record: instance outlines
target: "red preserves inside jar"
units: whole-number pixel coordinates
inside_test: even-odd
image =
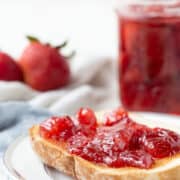
[[[173,113],[180,114],[180,6],[177,4],[163,4],[163,0],[159,5],[156,0],[156,4],[151,0],[150,4],[139,4],[129,5],[122,11],[120,11],[119,18],[119,39],[120,43],[119,50],[119,75],[121,100],[123,105],[127,108],[131,110],[151,111]]]

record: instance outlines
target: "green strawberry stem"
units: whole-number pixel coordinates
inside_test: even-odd
[[[28,35],[26,36],[27,38],[30,42],[39,42],[41,41],[37,38],[33,36]],[[61,44],[57,46],[53,47],[58,50],[59,50],[67,46],[68,42],[68,40],[65,41]],[[69,55],[64,56],[64,58],[68,59],[72,59],[76,54],[76,51],[72,51]],[[47,46],[51,46],[52,47],[50,43],[46,43]]]
[[[30,35],[26,36],[29,41],[32,42],[40,42],[39,39],[33,36],[28,36]]]
[[[68,42],[67,40],[65,41],[61,44],[57,46],[54,47],[58,50],[63,48],[67,46]]]

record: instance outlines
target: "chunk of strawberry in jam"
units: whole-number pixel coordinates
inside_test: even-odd
[[[117,158],[116,160],[116,158],[110,163],[111,167],[124,167],[128,166],[141,168],[145,168],[147,169],[151,167],[154,161],[151,155],[147,153],[142,150],[136,150],[132,151],[124,151],[119,154]]]
[[[85,134],[80,131],[75,134],[75,135],[68,139],[68,149],[70,153],[75,154],[81,156],[82,152],[83,152],[83,148],[87,145],[90,140],[90,138],[86,136],[85,135]]]
[[[155,128],[147,133],[142,139],[142,142],[146,151],[154,157],[157,158],[162,158],[170,156],[174,154],[180,150],[180,136],[175,133],[171,131],[159,128]]]
[[[127,111],[126,111],[122,108],[118,108],[118,109],[108,112],[104,114],[103,119],[105,121],[105,125],[107,126],[111,126],[123,120],[125,122],[123,123],[128,123],[129,121],[128,115]]]
[[[106,154],[104,153],[102,148],[95,143],[95,144],[91,141],[89,141],[87,145],[84,147],[83,148],[83,154],[82,152],[81,157],[86,159],[90,161],[95,161],[93,162],[99,163],[103,162],[103,158]]]
[[[168,131],[164,129],[162,129],[162,130],[167,132],[169,136],[169,141],[171,142],[172,154],[176,154],[174,153],[180,152],[180,135],[179,135],[172,131]]]
[[[95,131],[97,126],[97,121],[94,111],[89,108],[82,108],[77,112],[76,116],[79,122],[80,127],[81,125],[81,130],[85,132],[86,133],[92,133],[89,131]]]
[[[159,133],[159,134],[162,138],[163,136],[165,140],[170,144],[171,148],[171,155],[175,154],[175,153],[180,151],[180,135],[179,135],[172,131],[160,128],[154,128],[154,131],[158,133]]]
[[[73,134],[74,125],[70,117],[69,116],[66,116],[62,117],[52,117],[46,120],[40,124],[40,135],[45,138],[49,138],[57,140],[61,140],[61,139],[65,140],[72,136]]]
[[[140,149],[142,145],[142,137],[147,133],[149,133],[147,132],[151,130],[145,126],[141,125],[143,126],[137,127],[139,125],[137,125],[133,127],[138,129],[134,130],[134,132],[131,139],[129,143],[129,149],[131,150]]]

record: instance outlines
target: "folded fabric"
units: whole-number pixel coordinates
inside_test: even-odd
[[[34,124],[36,124],[42,121],[46,118],[51,116],[52,114],[46,110],[44,109],[39,108],[35,108],[26,103],[20,102],[7,102],[3,103],[0,103],[0,115],[1,113],[0,122],[0,152],[1,152],[6,148],[8,144],[18,136],[21,135],[26,134],[28,133],[28,129]]]
[[[41,92],[33,90],[28,86],[22,83],[18,82],[0,82],[0,115],[1,113],[0,122],[0,150],[5,148],[9,142],[19,134],[22,134],[23,132],[27,132],[28,127],[37,122],[41,121],[49,115],[56,114],[73,114],[81,107],[87,106],[92,108],[97,111],[100,109],[104,109],[119,105],[118,104],[118,97],[117,99],[118,91],[117,93],[118,88],[114,85],[117,85],[114,66],[116,61],[106,58],[78,58],[71,62],[72,72],[72,76],[71,83],[67,87],[57,90],[45,92]],[[19,101],[14,103],[13,101]],[[44,110],[48,108],[48,111]]]
[[[46,118],[52,115],[51,113],[44,109],[36,108],[33,107],[26,103],[20,102],[3,102],[5,103],[0,103],[0,115],[1,113],[0,120],[0,179],[2,180],[6,180],[10,179],[4,174],[2,166],[3,168],[2,158],[4,151],[11,142],[18,136],[28,133],[28,129],[34,124],[36,124],[42,121]]]
[[[79,107],[84,106],[88,106],[92,107],[96,109],[100,109],[106,100],[114,98],[114,103],[118,104],[117,103],[117,98],[113,95],[117,95],[117,87],[115,69],[115,61],[109,58],[77,57],[71,62],[72,76],[71,83],[67,86],[63,88],[56,90],[44,92],[40,92],[32,89],[28,86],[23,83],[17,82],[10,82],[0,81],[0,101],[25,101],[36,107],[41,107],[46,108],[53,112],[63,112],[74,113]]]

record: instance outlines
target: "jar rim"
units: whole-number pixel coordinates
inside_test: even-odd
[[[121,5],[120,4],[139,5],[172,5],[177,3],[178,2],[180,1],[178,0],[123,0],[119,1],[119,0],[117,2],[117,4]]]
[[[121,15],[125,14],[129,16],[140,15],[144,12],[144,16],[146,13],[146,15],[151,17],[162,16],[170,16],[174,15],[176,16],[180,16],[180,1],[178,0],[122,0],[121,3],[117,3],[120,4],[116,6],[117,8],[116,7],[117,14],[121,14]],[[134,11],[132,11],[132,9],[137,9]]]

